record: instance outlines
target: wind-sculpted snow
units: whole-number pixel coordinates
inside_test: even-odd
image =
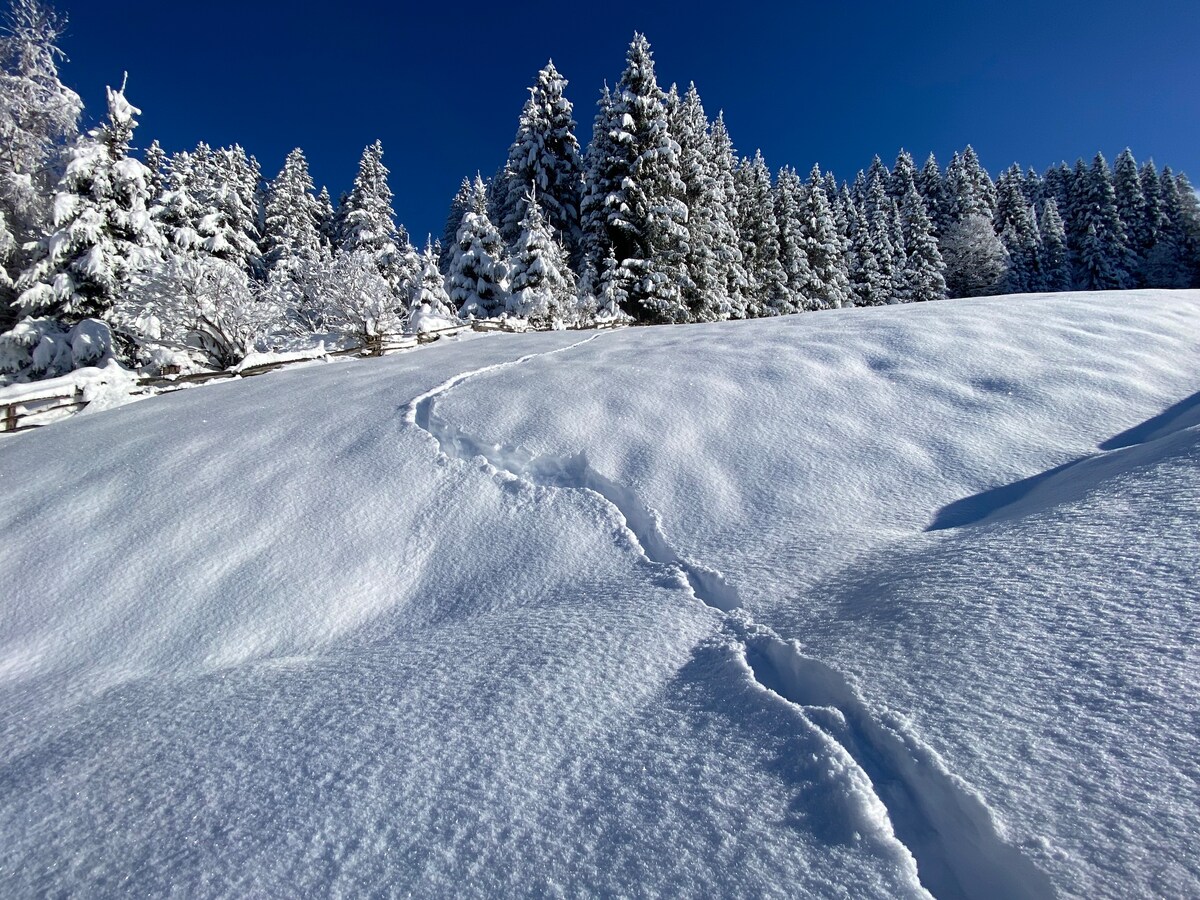
[[[947,772],[933,753],[907,733],[896,719],[880,725],[843,676],[740,612],[726,620],[750,676],[762,687],[802,709],[810,722],[823,721],[822,732],[861,768],[877,798],[886,809],[895,835],[915,857],[923,886],[939,900],[1028,900],[1055,895],[1047,876],[998,835],[990,813],[979,797]],[[694,597],[727,615],[739,607],[737,591],[720,573],[684,558],[669,544],[657,514],[643,503],[634,492],[592,469],[583,450],[569,455],[534,454],[525,448],[485,443],[435,415],[436,398],[469,379],[537,358],[531,355],[500,366],[491,366],[456,376],[411,402],[405,420],[430,433],[446,457],[468,462],[482,459],[493,471],[540,486],[593,491],[612,504],[623,517],[637,550],[647,561],[679,570]],[[571,351],[586,341],[542,355]]]
[[[455,377],[413,401],[406,412],[406,420],[429,432],[436,440],[441,451],[449,457],[469,461],[480,457],[497,470],[540,486],[588,490],[598,494],[619,510],[638,550],[648,561],[679,570],[696,596],[708,605],[727,612],[738,606],[737,592],[720,573],[682,557],[665,538],[657,512],[644,505],[634,492],[598,472],[589,465],[585,450],[565,456],[535,455],[525,448],[482,442],[436,416],[433,407],[437,397],[469,378],[528,361],[532,355],[501,366],[488,367]],[[551,353],[569,350],[595,339],[588,339]]]
[[[1046,885],[1067,897],[1199,896],[1200,598],[1194,552],[1200,541],[1200,294],[1187,291],[983,299],[674,328],[464,337],[386,359],[332,362],[170,394],[0,440],[0,895],[413,896],[883,897],[1037,895]],[[970,526],[925,530],[952,510]]]

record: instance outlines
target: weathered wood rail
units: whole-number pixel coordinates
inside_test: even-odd
[[[167,393],[190,385],[257,376],[302,362],[331,357],[374,357],[409,349],[468,331],[518,333],[534,329],[518,328],[503,320],[482,320],[414,334],[382,335],[371,338],[361,347],[326,352],[321,356],[271,361],[250,367],[142,377],[137,380],[138,389],[135,393]],[[88,404],[83,389],[77,386],[68,391],[59,386],[39,391],[35,383],[10,400],[0,399],[0,434],[29,430],[61,420],[62,416],[53,414],[69,410],[77,412]],[[604,323],[593,328],[605,329],[619,327],[616,323]]]

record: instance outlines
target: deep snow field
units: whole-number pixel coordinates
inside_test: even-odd
[[[710,325],[472,337],[378,360],[318,362],[262,377],[186,390],[0,439],[0,895],[366,896],[581,896],[1104,897],[1200,895],[1200,291],[1149,291],[992,298]]]

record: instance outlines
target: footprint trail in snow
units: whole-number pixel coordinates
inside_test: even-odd
[[[1047,876],[998,833],[990,811],[976,793],[945,769],[933,751],[906,733],[895,718],[877,719],[845,677],[824,663],[802,653],[797,643],[783,640],[772,629],[755,623],[741,610],[737,591],[721,573],[682,556],[668,541],[658,514],[631,490],[592,468],[584,451],[568,455],[534,454],[522,447],[484,442],[436,416],[436,399],[469,379],[574,349],[599,338],[595,335],[567,346],[458,374],[409,402],[405,409],[405,421],[431,434],[445,458],[472,461],[481,458],[496,471],[537,486],[592,491],[611,504],[623,519],[635,550],[647,561],[676,571],[694,598],[725,614],[724,631],[732,640],[748,674],[759,687],[796,710],[805,724],[828,739],[832,752],[842,752],[852,760],[887,811],[894,835],[914,857],[922,886],[938,900],[1051,897],[1055,892]]]

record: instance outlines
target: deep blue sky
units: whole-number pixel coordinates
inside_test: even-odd
[[[735,145],[744,154],[761,148],[773,170],[787,163],[806,171],[816,161],[846,179],[878,153],[889,163],[902,146],[922,160],[932,150],[944,165],[952,151],[972,142],[993,174],[1014,161],[1038,167],[1102,150],[1110,159],[1124,147],[1200,178],[1200,4],[1192,0],[1126,2],[1031,0],[883,3],[609,3],[338,2],[308,6],[291,0],[209,0],[202,4],[141,0],[55,0],[70,19],[63,78],[83,95],[88,123],[103,115],[103,87],[129,72],[128,98],[144,110],[139,145],[157,137],[168,151],[239,142],[258,157],[267,176],[274,177],[291,147],[304,148],[318,186],[326,183],[335,197],[350,186],[363,145],[382,138],[398,216],[418,241],[428,230],[440,235],[449,201],[463,175],[494,171],[504,160],[529,83],[549,57],[568,80],[583,143],[587,140],[602,80],[617,81],[633,30],[646,32],[654,49],[660,83],[695,81],[710,117],[723,107]]]

